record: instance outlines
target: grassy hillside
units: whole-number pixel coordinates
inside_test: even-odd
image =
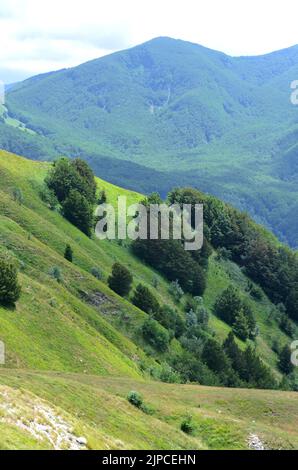
[[[295,394],[238,390],[236,402],[233,390],[210,389],[213,398],[208,402],[209,389],[194,386],[164,385],[151,381],[171,355],[181,353],[181,344],[173,338],[168,352],[160,353],[153,349],[144,341],[140,329],[147,315],[109,289],[106,282],[114,262],[119,261],[129,267],[134,276],[134,286],[141,282],[153,290],[153,277],[159,281],[155,293],[160,303],[176,307],[181,315],[185,315],[183,305],[177,305],[169,291],[169,283],[156,272],[135,258],[126,244],[90,239],[69,223],[57,212],[50,210],[39,196],[43,181],[50,167],[48,163],[35,162],[0,151],[0,251],[9,253],[18,263],[22,294],[14,309],[0,306],[0,338],[6,346],[6,364],[0,368],[0,385],[10,388],[0,389],[0,427],[6,431],[1,433],[0,444],[3,448],[50,447],[49,441],[36,440],[28,431],[18,429],[7,420],[7,409],[1,407],[1,403],[20,403],[14,412],[27,416],[32,411],[31,401],[46,400],[48,406],[74,427],[76,436],[85,435],[91,448],[246,448],[249,435],[255,431],[269,446],[298,447],[297,436],[294,427],[294,415]],[[224,340],[231,328],[213,315],[212,309],[217,296],[232,282],[251,305],[256,317],[260,332],[256,342],[257,351],[278,379],[282,378],[277,368],[277,355],[272,349],[274,342],[285,344],[291,341],[279,328],[277,320],[272,313],[274,307],[264,294],[262,301],[256,302],[247,291],[247,279],[239,267],[230,261],[219,260],[214,251],[209,261],[208,280],[203,302],[210,312],[210,325],[217,339]],[[127,195],[129,203],[140,200],[140,194],[125,190],[98,179],[98,187],[106,191],[109,201],[115,204],[118,194]],[[134,388],[144,395],[145,401],[155,411],[149,415],[134,409],[126,402],[126,394]],[[178,429],[186,413],[192,413],[197,430],[192,438],[185,435]],[[63,257],[66,244],[71,244],[74,251],[74,263],[69,263]],[[58,284],[51,274],[53,267],[59,267],[64,280]],[[16,188],[22,191],[23,203],[15,201],[13,195]],[[97,280],[90,272],[95,267],[102,272],[102,281]],[[257,396],[259,401],[257,417],[251,407]],[[270,429],[273,421],[276,430]]]
[[[12,400],[14,415],[26,424],[35,406],[35,419],[44,424],[49,424],[42,413],[43,406],[51,410],[52,414],[60,417],[71,426],[74,436],[84,436],[87,440],[87,447],[91,449],[198,449],[226,450],[231,449],[248,449],[252,436],[257,436],[266,449],[298,449],[297,417],[297,403],[298,397],[296,393],[209,388],[190,385],[176,385],[147,382],[125,378],[107,378],[76,374],[38,373],[2,370],[0,374],[0,418],[4,394]],[[4,418],[1,423],[0,445],[0,449],[22,448],[43,449],[52,448],[49,439],[38,440],[25,431],[8,425]],[[144,401],[151,410],[149,415],[135,408],[126,401],[127,393],[134,388],[142,394]],[[180,432],[180,425],[187,415],[192,415],[194,430],[192,437]],[[55,429],[52,425],[52,436]]]
[[[295,218],[288,215],[297,212],[297,188],[278,169],[281,162],[286,161],[287,175],[291,175],[295,164],[292,158],[287,156],[297,124],[297,110],[290,102],[290,83],[298,73],[297,59],[298,51],[297,47],[259,57],[246,57],[236,58],[193,44],[168,38],[158,38],[135,48],[92,61],[75,68],[34,77],[10,89],[7,98],[8,113],[0,126],[0,140],[2,148],[38,159],[65,154],[70,156],[81,155],[88,159],[98,175],[117,183],[121,174],[121,185],[147,192],[158,190],[164,194],[174,185],[192,185],[232,203],[275,231],[278,236],[295,247],[298,243]]]

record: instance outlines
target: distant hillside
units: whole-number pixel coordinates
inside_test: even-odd
[[[17,84],[9,90],[7,101],[9,119],[0,123],[0,145],[4,148],[39,160],[63,154],[71,156],[81,155],[88,159],[99,176],[104,176],[110,180],[130,188],[147,192],[158,190],[164,195],[174,185],[192,185],[218,196],[249,212],[255,219],[271,228],[280,238],[294,246],[298,246],[296,219],[298,194],[296,185],[284,176],[295,172],[295,156],[282,158],[285,144],[292,142],[298,120],[297,109],[290,102],[290,84],[298,75],[298,46],[263,56],[236,58],[193,44],[168,38],[158,38],[137,47],[89,62],[74,68],[38,76]],[[286,168],[280,171],[280,164]]]

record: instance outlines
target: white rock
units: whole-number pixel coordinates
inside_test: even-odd
[[[254,434],[251,434],[248,439],[248,444],[250,449],[255,450],[261,451],[265,450],[265,446],[264,445],[258,436]]]
[[[76,439],[79,444],[85,446],[87,445],[87,439],[83,437],[79,437]]]

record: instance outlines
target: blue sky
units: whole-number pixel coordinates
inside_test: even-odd
[[[256,55],[291,46],[298,43],[298,3],[293,0],[149,0],[86,0],[79,2],[72,0],[0,0],[0,79],[7,83],[19,80],[32,75],[75,65],[94,58],[122,49],[136,45],[157,36],[169,36],[195,42],[234,55]]]

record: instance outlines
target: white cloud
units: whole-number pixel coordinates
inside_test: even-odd
[[[298,43],[298,4],[290,0],[241,0],[85,0],[81,3],[70,0],[1,0],[0,11],[0,71],[7,71],[6,77],[20,77],[78,64],[96,57],[143,42],[157,36],[169,36],[195,42],[233,55],[260,54],[292,45]]]

